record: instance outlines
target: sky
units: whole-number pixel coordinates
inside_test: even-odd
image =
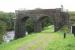
[[[63,7],[64,5],[64,9],[68,9],[68,11],[75,11],[75,0],[0,0],[0,11],[11,12],[15,12],[15,10],[24,9],[28,10],[38,8],[48,9],[55,8],[60,8],[62,3]]]

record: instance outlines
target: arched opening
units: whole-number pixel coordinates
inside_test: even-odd
[[[26,24],[25,23],[26,30],[28,33],[29,34],[32,32],[34,32],[34,28],[32,27],[34,27],[32,18],[27,18],[29,19],[25,22]]]
[[[26,27],[25,26],[26,22],[29,17],[27,16],[26,16],[22,18],[18,18],[16,19],[15,30],[15,37],[16,39],[22,37],[24,37],[26,32]]]
[[[42,21],[42,27],[47,27],[45,26],[53,25],[53,20],[51,16],[43,16],[43,19],[41,19]]]
[[[37,25],[38,29],[37,27],[39,33],[41,31],[45,28],[43,27],[46,27],[52,25],[53,25],[53,17],[49,16],[42,16],[38,19],[37,23],[38,27]]]

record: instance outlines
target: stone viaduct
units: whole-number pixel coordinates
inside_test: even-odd
[[[53,9],[41,9],[27,10],[17,10],[15,11],[16,15],[16,19],[15,30],[15,37],[18,38],[25,36],[25,29],[26,31],[25,27],[25,23],[28,18],[31,18],[33,20],[34,24],[34,32],[40,32],[42,29],[42,21],[45,17],[46,19],[46,16],[51,17],[52,21],[54,25],[54,31],[58,31],[62,26],[69,23],[69,17],[67,12],[65,12],[61,11],[61,8],[57,8]]]

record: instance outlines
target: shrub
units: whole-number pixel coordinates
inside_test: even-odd
[[[6,30],[6,23],[2,21],[0,21],[0,45],[3,41],[3,36]]]

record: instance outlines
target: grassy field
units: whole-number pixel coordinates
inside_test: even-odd
[[[6,44],[6,43],[1,44],[0,46],[0,50],[75,50],[75,39],[73,35],[71,34],[67,34],[67,36],[64,40],[63,35],[63,33],[59,31],[60,32],[53,32],[54,30],[53,31],[53,26],[47,26],[49,27],[45,27],[44,30],[38,33],[34,33],[23,38],[21,38],[17,40],[15,40],[11,42]]]

